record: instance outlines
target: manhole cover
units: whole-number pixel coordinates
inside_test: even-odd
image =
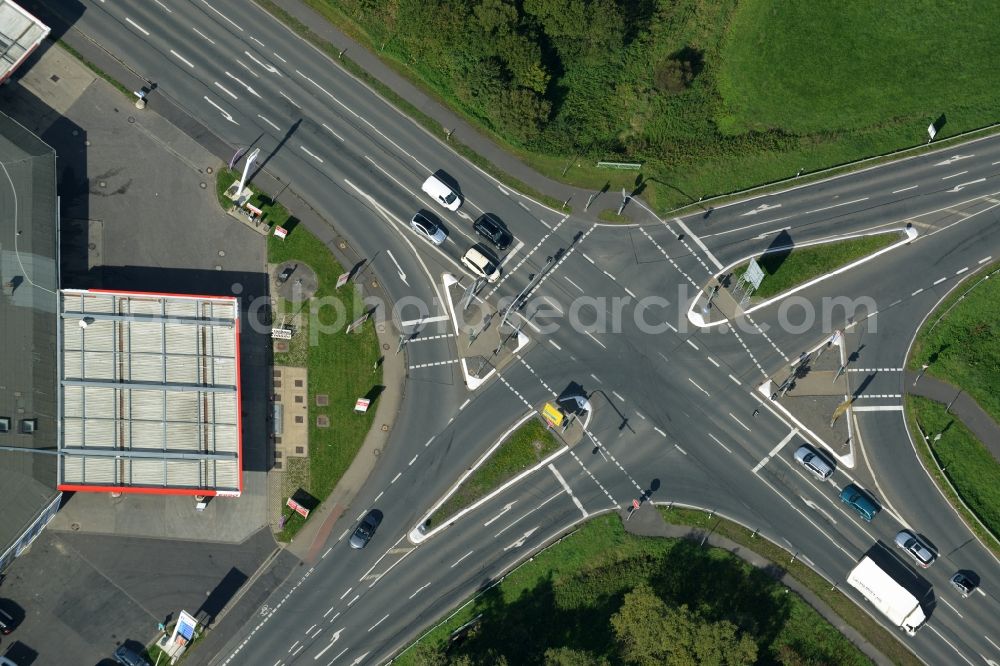
[[[214,168],[210,166],[206,168],[206,172],[210,174],[214,173]]]
[[[389,426],[386,424],[382,424],[381,426],[381,430],[384,432],[386,432],[389,430]]]
[[[131,116],[128,117],[128,122],[131,123],[135,123],[135,118]]]
[[[347,246],[345,241],[339,241],[338,243],[338,247],[343,250],[344,248],[345,250]]]
[[[216,271],[221,271],[223,267],[220,265],[216,265],[215,268]]]
[[[205,189],[207,188],[207,184],[204,182],[200,182],[199,185],[201,189]]]
[[[105,188],[106,186],[106,181],[99,181],[99,185],[101,188]]]
[[[89,243],[88,245],[88,249],[91,250],[95,250],[96,248],[96,244],[94,243]]]
[[[379,457],[381,453],[381,452],[380,448],[377,448],[373,449],[373,454],[375,457]]]
[[[218,251],[218,256],[223,257],[225,256],[225,251],[221,250]]]
[[[72,531],[78,531],[80,527],[79,523],[73,522],[75,523],[71,523],[70,527]]]
[[[374,279],[371,283],[371,285],[373,289],[377,289],[379,286],[378,282],[375,280]]]
[[[389,350],[390,346],[387,344],[383,344],[383,350]]]

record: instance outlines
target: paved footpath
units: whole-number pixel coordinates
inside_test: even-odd
[[[647,505],[637,511],[628,521],[628,510],[618,512],[627,532],[639,536],[644,536],[686,539],[726,550],[757,568],[777,574],[776,580],[796,593],[867,656],[878,664],[892,664],[890,660],[809,589],[785,571],[781,564],[772,562],[743,546],[722,536],[694,527],[683,525],[674,525],[666,523],[658,509],[652,505]]]
[[[925,374],[917,379],[917,372],[907,371],[904,377],[904,389],[906,393],[924,397],[949,406],[949,411],[957,417],[983,444],[996,460],[1000,463],[1000,426],[979,405],[976,401],[961,389],[954,386],[947,382]]]

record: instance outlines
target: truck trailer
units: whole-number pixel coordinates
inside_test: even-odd
[[[869,557],[865,556],[848,575],[847,582],[859,592],[896,626],[912,636],[924,622],[926,618],[917,598],[901,585]]]

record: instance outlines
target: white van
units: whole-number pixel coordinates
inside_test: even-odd
[[[489,251],[481,245],[477,244],[469,249],[461,259],[462,263],[478,278],[485,278],[488,282],[493,283],[499,279],[501,274],[500,268],[496,260],[489,256]]]
[[[422,190],[442,206],[452,211],[456,211],[462,205],[462,199],[446,184],[434,175],[432,175],[422,184]]]

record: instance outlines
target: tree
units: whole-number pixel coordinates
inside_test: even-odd
[[[536,18],[544,33],[558,45],[558,49],[563,56],[572,57],[577,53],[610,53],[623,45],[624,17],[614,0],[524,0],[524,11]]]
[[[737,627],[728,621],[711,623],[697,616],[684,605],[674,608],[668,607],[648,585],[643,584],[626,594],[622,607],[611,619],[623,661],[641,666],[683,666],[704,665],[737,666],[753,663],[756,659],[757,645],[747,634],[737,636]]]
[[[544,666],[609,666],[608,660],[602,657],[599,658],[584,650],[578,650],[568,647],[548,648],[544,655]]]

